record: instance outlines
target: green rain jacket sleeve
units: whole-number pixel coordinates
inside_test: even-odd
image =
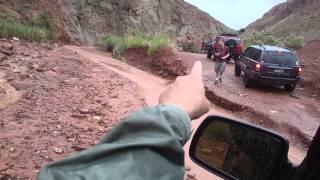
[[[184,176],[184,153],[183,146],[189,138],[191,133],[191,121],[187,114],[178,107],[171,105],[161,105],[155,107],[147,108],[133,113],[126,118],[109,133],[98,145],[93,148],[72,156],[45,166],[38,175],[37,180],[182,180]]]

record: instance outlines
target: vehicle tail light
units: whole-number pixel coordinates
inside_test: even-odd
[[[260,71],[261,69],[261,64],[256,64],[255,67],[255,71]]]
[[[239,44],[238,44],[235,49],[235,50],[237,54],[241,54],[242,52],[242,46]]]
[[[302,67],[298,68],[298,74],[300,75],[302,72],[302,68],[300,68]]]

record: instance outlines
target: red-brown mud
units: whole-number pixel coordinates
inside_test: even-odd
[[[147,49],[148,48],[130,48],[132,49],[128,49],[125,53],[124,59],[127,63],[136,67],[143,70],[148,71],[167,79],[174,79],[178,76],[180,76],[188,74],[189,67],[184,64],[180,57],[178,57],[176,52],[169,48],[164,48],[157,50],[154,54],[150,55],[148,54]]]
[[[109,70],[87,60],[73,52],[57,45],[34,44],[17,41],[11,41],[1,40],[0,44],[2,57],[0,61],[0,179],[34,179],[37,173],[42,166],[73,153],[95,145],[120,119],[129,113],[142,107],[147,104],[139,93],[137,84]]]
[[[302,66],[303,70],[302,75],[301,86],[305,88],[311,95],[320,97],[320,39],[318,39],[307,43],[302,49],[298,50],[298,52],[297,53],[301,61]]]

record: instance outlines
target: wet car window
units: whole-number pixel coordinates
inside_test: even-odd
[[[297,56],[293,53],[287,52],[267,51],[266,50],[263,54],[263,56],[262,61],[265,63],[275,64],[280,65],[295,66],[299,65]]]
[[[196,155],[197,157],[205,162],[209,165],[224,171],[240,180],[269,180],[279,153],[281,150],[281,144],[276,139],[258,133],[253,130],[244,129],[240,127],[234,126],[221,122],[215,122],[210,125],[202,135],[197,146]]]
[[[261,51],[261,50],[256,49],[253,54],[252,57],[253,60],[260,61]]]
[[[248,48],[245,53],[245,56],[249,58],[252,58],[252,56],[254,52],[254,48]]]

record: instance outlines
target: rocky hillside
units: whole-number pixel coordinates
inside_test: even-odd
[[[92,0],[14,0],[1,0],[0,3],[15,10],[19,10],[23,9],[33,12],[47,10],[54,18],[58,28],[58,36],[60,40],[74,42],[74,41],[90,45],[96,43],[100,35],[106,33],[111,33],[124,34],[130,31],[143,31],[151,34],[160,33],[167,33],[174,37],[178,43],[193,42],[199,45],[204,34],[212,33],[215,34],[232,30],[227,27],[204,12],[182,0]]]
[[[303,66],[303,78],[301,82],[300,81],[301,85],[311,92],[311,94],[314,94],[320,96],[320,75],[319,71],[320,67],[320,39],[316,40],[314,40],[309,42],[302,48],[298,51],[297,52],[301,61],[301,63]]]
[[[289,0],[285,3],[283,3],[274,7],[268,12],[260,19],[254,22],[247,27],[246,34],[248,34],[254,30],[259,31],[263,30],[271,33],[278,37],[283,38],[289,36],[290,34],[295,35],[303,36],[307,42],[320,37],[320,0]]]

